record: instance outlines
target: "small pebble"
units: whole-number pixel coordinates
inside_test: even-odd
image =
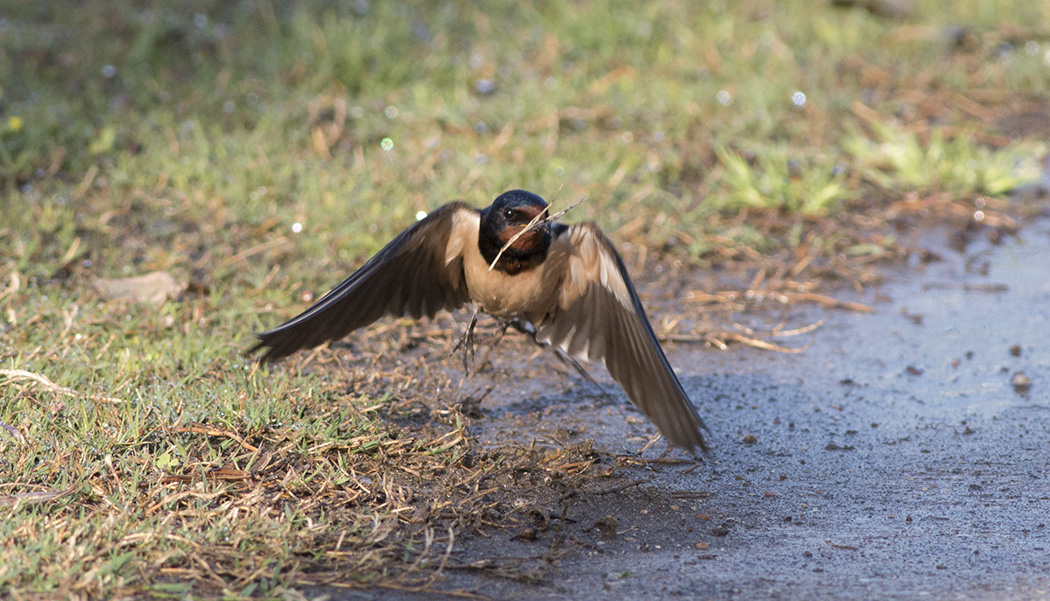
[[[520,532],[510,540],[516,540],[535,541],[537,538],[537,532],[535,528],[531,527],[526,527]]]
[[[1030,390],[1032,382],[1030,378],[1023,372],[1016,372],[1011,378],[1011,384],[1017,394],[1026,394]]]
[[[608,515],[598,519],[593,526],[594,529],[598,530],[603,538],[613,538],[618,534],[619,526],[619,520],[614,516]]]

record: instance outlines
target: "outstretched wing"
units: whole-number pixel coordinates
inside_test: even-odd
[[[663,352],[620,257],[609,241],[593,223],[553,226],[554,237],[548,259],[564,263],[557,308],[536,324],[538,339],[560,348],[572,357],[587,361],[603,360],[611,376],[621,385],[632,402],[643,411],[672,445],[689,450],[699,447],[707,450],[701,429],[706,429]]]
[[[470,300],[463,273],[463,245],[476,243],[479,224],[479,212],[463,203],[450,203],[441,207],[400,234],[348,278],[299,315],[278,327],[256,335],[260,341],[248,353],[267,348],[260,361],[276,361],[299,350],[343,337],[352,331],[370,324],[385,315],[431,317],[442,309],[455,310]]]

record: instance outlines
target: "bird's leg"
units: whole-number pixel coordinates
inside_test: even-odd
[[[495,340],[492,345],[492,348],[496,346],[501,342],[505,335],[509,327],[511,327],[515,322],[515,320],[509,320],[505,321],[501,321],[499,333],[497,335]]]
[[[565,364],[572,366],[581,376],[590,382],[597,385],[604,390],[604,389],[583,366],[572,357],[565,353],[559,348],[553,346],[539,341],[536,337],[536,329],[530,324],[526,325],[516,319],[507,323],[504,327],[504,333],[507,326],[512,326],[521,333],[528,335],[533,342],[538,345],[550,349],[555,355],[560,360]]]
[[[475,306],[468,328],[451,352],[450,356],[454,355],[463,346],[463,363],[465,374],[469,375],[469,361],[473,358],[475,351],[474,331],[476,326],[479,309]]]
[[[500,326],[495,338],[491,343],[485,345],[485,350],[481,360],[475,362],[474,370],[473,373],[477,373],[488,361],[491,353],[499,344],[502,340],[511,324],[511,321],[506,321],[500,320]]]
[[[573,367],[583,378],[596,385],[604,391],[605,389],[580,363],[557,347],[548,347],[553,350],[554,354],[564,363]]]

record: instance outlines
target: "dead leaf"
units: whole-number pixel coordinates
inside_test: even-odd
[[[246,480],[251,478],[251,474],[242,470],[226,468],[211,469],[203,475],[206,480],[223,481],[237,481]],[[200,473],[195,473],[190,475],[181,475],[167,474],[163,476],[158,480],[159,484],[167,484],[179,482],[192,482],[200,480]]]
[[[138,302],[147,302],[160,305],[169,299],[174,299],[185,287],[177,282],[168,272],[156,271],[144,275],[127,278],[99,278],[93,281],[94,287],[102,294],[110,299],[123,299]]]

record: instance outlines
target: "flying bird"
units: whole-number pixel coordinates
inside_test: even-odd
[[[478,210],[460,202],[445,204],[401,233],[354,273],[296,317],[274,329],[258,334],[259,343],[248,352],[265,349],[259,361],[273,362],[300,350],[342,337],[385,316],[432,317],[441,310],[454,310],[468,303],[501,320],[531,323],[537,342],[550,344],[578,361],[603,361],[610,375],[622,386],[630,400],[653,422],[671,445],[689,450],[705,449],[704,425],[663,352],[618,252],[594,223],[567,225],[547,220],[547,204],[539,195],[516,189],[498,196],[488,208]]]

